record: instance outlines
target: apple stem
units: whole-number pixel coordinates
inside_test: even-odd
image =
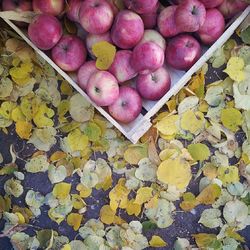
[[[196,10],[197,10],[196,6],[193,6],[192,13],[191,11],[192,15],[195,15],[196,14]]]

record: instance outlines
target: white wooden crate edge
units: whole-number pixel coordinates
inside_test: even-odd
[[[3,18],[4,21],[14,30],[43,58],[66,80],[87,100],[106,118],[119,130],[133,143],[136,143],[141,137],[152,125],[150,120],[160,109],[172,96],[177,94],[182,87],[190,80],[191,76],[201,68],[208,59],[212,56],[215,51],[225,43],[244,20],[250,12],[250,5],[245,10],[229,27],[223,34],[204,54],[192,67],[191,69],[186,72],[170,90],[166,95],[165,95],[154,105],[148,111],[144,116],[140,115],[132,124],[126,125],[121,125],[101,107],[92,102],[85,92],[77,85],[69,75],[58,67],[44,52],[37,48],[19,28],[11,21]]]

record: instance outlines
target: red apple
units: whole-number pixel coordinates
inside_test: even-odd
[[[31,11],[32,9],[32,5],[30,1],[26,0],[3,0],[2,3],[2,10],[4,11],[8,11],[13,10],[18,12],[23,11]],[[15,22],[17,25],[22,27],[28,25],[24,22]]]
[[[155,101],[158,100],[165,95],[170,88],[171,84],[171,79],[169,74],[167,70],[163,66],[155,71],[154,72],[142,75],[139,75],[136,80],[136,87],[138,92],[141,96],[141,97],[146,99]]]
[[[122,86],[121,88],[120,86],[120,91],[118,99],[111,105],[108,108],[109,112],[111,115],[113,117],[118,121],[126,124],[131,122],[137,118],[141,111],[142,107],[142,102],[141,98],[135,89],[132,88],[127,86]]]
[[[127,8],[139,14],[141,14],[150,13],[155,7],[158,3],[158,0],[124,0],[124,2]]]
[[[214,8],[220,5],[225,0],[200,0],[200,2],[202,2],[204,4],[205,8],[209,9],[210,8]]]
[[[33,0],[33,10],[38,13],[40,13],[52,15],[57,16],[62,13],[62,12],[64,8],[64,0]]]
[[[176,35],[181,32],[180,28],[176,25],[175,19],[175,15],[177,8],[178,7],[174,5],[165,8],[161,11],[158,17],[157,22],[158,28],[161,34],[165,37],[171,37]]]
[[[67,5],[67,15],[68,19],[69,19],[75,22],[79,22],[79,15],[80,9],[82,2],[82,0],[68,0]]]
[[[77,73],[77,82],[80,87],[84,90],[86,89],[88,82],[88,81],[92,74],[97,72],[99,70],[96,67],[96,62],[92,60],[92,61],[85,62],[79,69]]]
[[[218,7],[219,11],[223,14],[224,18],[229,19],[227,18],[231,18],[237,14],[242,11],[250,4],[243,0],[224,0],[220,6]]]
[[[83,28],[88,32],[92,34],[101,34],[106,32],[110,29],[113,22],[114,15],[110,4],[105,0],[85,0],[82,4],[80,10],[80,23]]]
[[[62,35],[62,28],[61,24],[56,17],[50,15],[44,14],[40,14],[35,17],[29,25],[28,30],[28,35],[32,42],[39,48],[43,50],[48,50],[52,48],[57,44],[60,39]]]
[[[106,71],[98,71],[94,73],[93,73],[89,79],[86,90],[88,94],[92,101],[96,103],[99,106],[108,106],[112,104],[118,99],[119,93],[119,87],[116,78],[110,73]]]
[[[167,46],[166,51],[166,60],[169,65],[176,69],[181,70],[188,70],[199,58],[201,54],[201,47],[198,41],[190,35],[185,34],[181,34],[171,39]]]
[[[51,53],[53,61],[62,69],[66,71],[74,71],[78,69],[85,61],[86,60],[87,52],[84,44],[82,40],[78,37],[74,35],[64,35],[53,49]]]
[[[95,57],[92,51],[92,46],[96,43],[103,41],[108,41],[106,42],[112,43],[110,32],[105,32],[107,33],[97,35],[95,34],[91,34],[89,33],[86,38],[86,46],[89,53],[92,58],[96,58]]]
[[[156,70],[162,66],[164,62],[164,52],[162,48],[158,45],[156,43],[150,42],[144,42],[146,43],[139,44],[135,47],[133,51],[131,60],[131,64],[134,69],[141,74],[146,74],[148,73]]]
[[[112,0],[107,0],[110,5],[114,15],[115,16],[118,14],[119,10],[116,4],[116,1]]]
[[[119,83],[122,83],[129,80],[133,78],[137,75],[137,73],[133,67],[131,66],[130,61],[132,56],[132,52],[128,50],[121,50],[116,53],[115,58],[110,68],[109,67],[109,72],[110,72],[115,76]]]
[[[144,28],[147,29],[151,29],[155,27],[156,26],[158,13],[157,12],[159,8],[160,4],[159,3],[159,1],[152,10],[148,13],[141,14],[140,16],[142,19],[144,24]]]
[[[166,42],[165,40],[160,33],[155,30],[151,29],[149,29],[144,31],[144,34],[140,42],[138,43],[141,44],[147,42],[153,42],[160,46],[165,52],[166,46]]]
[[[205,7],[200,1],[196,0],[186,0],[181,3],[177,8],[177,9],[175,13],[175,18],[176,24],[178,28],[185,32],[193,32],[198,31],[200,27],[204,24],[206,15],[206,11]]]
[[[217,40],[223,33],[225,28],[225,23],[223,15],[218,10],[214,8],[215,9],[211,9],[207,10],[205,23],[203,25],[199,30],[197,33],[204,44],[211,44]]]
[[[111,32],[111,36],[113,43],[119,47],[119,48],[126,49],[133,48],[141,39],[143,35],[144,31],[144,25],[142,20],[140,16],[137,14],[131,11],[128,10],[124,10],[119,12],[115,19]]]

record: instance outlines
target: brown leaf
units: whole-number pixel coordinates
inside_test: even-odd
[[[151,162],[157,165],[158,165],[162,162],[161,161],[158,154],[155,143],[153,137],[150,137],[149,140],[148,151],[148,155]]]
[[[249,186],[250,184],[250,175],[247,173],[246,168],[246,164],[242,161],[240,161],[239,165],[238,169],[239,168],[240,175],[244,177],[244,179],[245,177]]]

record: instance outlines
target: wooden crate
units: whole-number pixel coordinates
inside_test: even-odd
[[[186,72],[168,68],[171,76],[172,83],[169,92],[164,95],[159,101],[143,101],[143,106],[146,111],[145,115],[141,113],[136,120],[127,125],[119,123],[107,112],[102,108],[93,103],[87,95],[67,73],[62,70],[42,51],[35,46],[29,39],[25,33],[21,30],[11,21],[3,18],[6,23],[11,27],[42,57],[66,80],[85,98],[105,117],[133,143],[136,143],[140,138],[151,126],[151,119],[159,110],[172,96],[177,94],[182,87],[190,80],[192,75],[196,72],[208,61],[215,51],[223,45],[231,36],[239,26],[243,22],[250,12],[250,6],[248,6],[242,14],[235,19],[223,34],[211,47],[207,47],[203,46],[203,54],[201,58]]]

